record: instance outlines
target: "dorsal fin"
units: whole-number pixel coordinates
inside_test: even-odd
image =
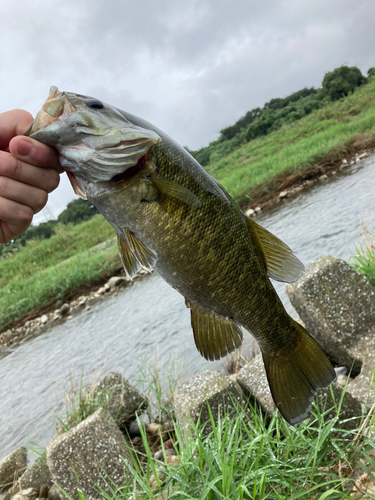
[[[246,219],[247,224],[251,232],[255,231],[261,243],[268,275],[269,277],[282,282],[291,282],[295,281],[301,276],[304,271],[304,267],[301,261],[294,255],[292,250],[282,241],[271,233],[249,218]]]
[[[233,321],[206,309],[201,308],[186,300],[186,306],[191,309],[191,323],[193,330],[195,343],[198,350],[202,356],[211,361],[219,359],[224,356],[233,351],[241,346],[243,338],[242,332],[239,326]]]

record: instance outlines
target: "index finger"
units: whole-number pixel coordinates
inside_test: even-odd
[[[33,116],[25,110],[16,109],[18,110],[13,110],[2,113],[0,113],[0,150],[6,150],[12,138],[18,135],[23,135],[26,131],[33,121]]]
[[[56,170],[60,173],[64,172],[59,163],[58,154],[54,148],[32,139],[30,137],[18,136],[11,140],[9,147],[9,149],[13,156],[24,162],[40,167],[54,168]]]

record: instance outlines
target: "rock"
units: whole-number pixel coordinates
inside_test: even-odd
[[[328,176],[325,174],[323,174],[323,175],[319,177],[319,181],[323,182],[324,181],[328,179]]]
[[[64,303],[59,310],[59,314],[60,316],[64,316],[68,314],[70,310],[70,305],[68,303]]]
[[[156,489],[160,483],[161,484],[162,484],[165,478],[165,474],[157,470],[156,469],[157,474],[157,478],[153,475],[150,476],[149,481],[149,486],[154,489]]]
[[[119,373],[109,373],[101,380],[95,390],[94,395],[101,406],[107,408],[117,423],[121,423],[125,421],[135,414],[136,411],[147,407],[148,403],[145,397],[139,393],[137,389],[133,386]]]
[[[171,465],[177,465],[179,462],[179,456],[175,455],[171,455],[166,457],[165,462]]]
[[[348,163],[347,159],[343,159],[342,161],[342,165],[348,165]]]
[[[38,497],[39,490],[38,490],[34,488],[27,488],[29,489],[24,489],[18,493],[14,496],[13,496],[12,500],[36,500]]]
[[[343,366],[339,366],[341,367],[335,367],[336,376],[338,377],[342,375],[346,375],[345,376],[349,373],[350,370],[347,367]]]
[[[175,448],[170,448],[165,450],[165,457],[176,456],[177,454],[175,450],[173,449]]]
[[[56,485],[54,485],[49,489],[48,494],[48,499],[51,500],[66,500],[66,498],[60,490]]]
[[[118,276],[115,276],[111,277],[107,283],[107,285],[111,288],[109,289],[113,289],[121,285],[126,282],[126,279],[123,277]]]
[[[343,387],[345,386],[348,380],[348,377],[344,375],[339,375],[337,378],[335,383],[340,386]]]
[[[287,197],[288,195],[288,191],[283,191],[279,193],[279,198],[282,199]]]
[[[133,420],[130,425],[128,431],[131,438],[138,436],[141,436],[141,429],[142,427],[145,433],[147,429],[146,423],[136,420]]]
[[[261,207],[257,206],[255,209],[256,214],[257,213],[261,212],[262,208],[261,210]]]
[[[154,459],[158,460],[162,460],[166,458],[166,457],[173,456],[177,455],[176,451],[172,448],[168,448],[170,449],[165,449],[165,451],[162,449],[158,451],[154,454]]]
[[[98,487],[102,488],[106,493],[110,494],[110,487],[106,483],[111,481],[118,487],[124,486],[129,475],[129,467],[132,462],[122,434],[108,410],[101,408],[92,415],[69,431],[53,439],[46,449],[48,466],[50,470],[53,481],[58,485],[75,500],[79,500],[78,487],[87,498],[98,498]]]
[[[107,291],[107,287],[106,289],[103,285],[103,287],[101,287],[97,290],[97,294],[100,296],[106,293]]]
[[[236,378],[238,383],[242,389],[246,396],[250,396],[254,397],[264,413],[272,416],[276,408],[271,395],[267,378],[263,362],[262,355],[258,354],[239,371]]]
[[[245,211],[245,215],[248,217],[253,216],[255,214],[255,210],[251,208],[249,208],[249,209]]]
[[[19,476],[23,473],[27,466],[27,449],[24,447],[19,447],[14,451],[10,454],[3,458],[0,462],[0,490],[4,487],[12,485],[13,481],[17,480]]]
[[[361,372],[348,386],[348,391],[363,401],[367,400],[375,359],[375,288],[360,274],[354,270],[344,261],[330,257],[321,257],[309,264],[303,276],[293,284],[286,285],[286,291],[292,303],[304,322],[308,331],[316,338],[325,351],[337,364],[353,367],[354,372]]]
[[[79,307],[83,307],[87,302],[87,297],[85,296],[80,296],[78,300],[78,305]]]
[[[48,317],[45,313],[44,315],[42,315],[40,319],[40,323],[43,325],[47,323],[48,321]]]
[[[368,153],[367,152],[363,152],[363,153],[359,155],[359,159],[362,159],[368,157]]]
[[[25,489],[33,487],[39,490],[43,485],[52,486],[52,481],[50,472],[47,463],[45,454],[43,454],[30,465],[25,471],[19,479],[10,490],[10,494],[13,495],[17,493],[22,489]]]
[[[157,435],[161,433],[163,429],[162,425],[161,424],[151,423],[148,426],[148,431],[150,434]]]
[[[171,439],[167,439],[169,440],[166,440],[163,444],[164,449],[169,449],[173,448],[174,445]],[[159,448],[160,449],[162,449],[161,445]]]
[[[174,398],[174,404],[177,422],[179,427],[183,433],[191,431],[189,423],[191,419],[195,424],[200,417],[200,424],[204,429],[205,434],[209,433],[211,429],[210,421],[210,417],[207,405],[209,405],[211,410],[214,421],[217,421],[218,415],[224,416],[224,411],[227,414],[234,410],[234,403],[239,402],[245,406],[247,406],[240,387],[228,377],[221,374],[222,373],[207,370],[194,375],[189,381],[177,387]]]
[[[161,450],[157,451],[154,455],[154,459],[157,460],[162,460],[164,455],[163,450]]]
[[[270,417],[272,417],[276,409],[275,403],[273,402],[261,354],[258,354],[245,366],[240,371],[237,375],[237,381],[246,395],[255,398],[263,413]],[[360,402],[349,394],[347,391],[344,396],[341,413],[340,414],[341,427],[348,429],[355,429],[358,425],[358,421],[349,419],[362,415],[362,408]],[[332,385],[334,400],[332,398],[330,388],[320,389],[317,392],[317,396],[315,400],[318,404],[321,411],[328,410],[336,405],[342,396],[342,388],[338,386]],[[328,420],[335,416],[334,410],[324,417]]]

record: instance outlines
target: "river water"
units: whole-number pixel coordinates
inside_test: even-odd
[[[31,446],[30,441],[44,447],[55,434],[52,407],[58,410],[56,400],[62,400],[62,389],[70,372],[79,383],[84,370],[89,381],[100,365],[104,365],[102,374],[112,371],[121,371],[130,382],[139,387],[140,371],[157,364],[165,374],[171,361],[183,380],[203,369],[223,369],[223,362],[208,362],[201,357],[195,348],[190,323],[190,315],[181,296],[156,275],[146,278],[112,296],[97,303],[88,311],[84,310],[63,324],[53,327],[42,335],[24,342],[0,361],[0,459],[18,446]],[[375,203],[375,157],[370,157],[345,172],[315,185],[298,197],[281,202],[272,209],[258,216],[256,220],[287,243],[305,265],[321,255],[329,255],[347,260],[358,244],[360,216],[372,229],[374,225]],[[283,283],[273,283],[290,314],[295,314],[286,296]],[[244,351],[250,352],[253,345],[251,337],[246,333]]]

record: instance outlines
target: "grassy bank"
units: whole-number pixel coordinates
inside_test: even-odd
[[[339,162],[351,153],[375,146],[375,80],[344,99],[335,102],[320,110],[316,110],[306,117],[296,122],[291,123],[268,135],[242,145],[225,157],[217,158],[213,155],[207,169],[228,191],[240,203],[255,201],[266,194],[276,191],[284,183],[287,176],[293,176],[293,183],[320,164]]]
[[[49,239],[41,241],[31,240],[15,254],[0,260],[0,330],[37,309],[49,305],[52,309],[61,306],[63,300],[69,295],[89,289],[92,284],[112,275],[114,270],[120,263],[113,229],[100,215],[79,225],[59,226],[56,230],[56,234]]]
[[[218,158],[213,153],[207,168],[235,199],[243,205],[255,204],[261,199],[274,196],[280,190],[297,183],[302,179],[323,173],[325,166],[336,168],[343,158],[363,149],[375,146],[375,80],[355,91],[352,95],[328,105],[295,122],[283,126],[275,132],[242,145],[228,155]],[[18,252],[0,259],[0,331],[21,319],[37,315],[39,309],[58,307],[64,299],[111,275],[115,267],[121,265],[115,247],[114,230],[99,216],[76,226],[56,226],[56,235],[45,241],[30,240]],[[95,247],[109,239],[108,245]]]

